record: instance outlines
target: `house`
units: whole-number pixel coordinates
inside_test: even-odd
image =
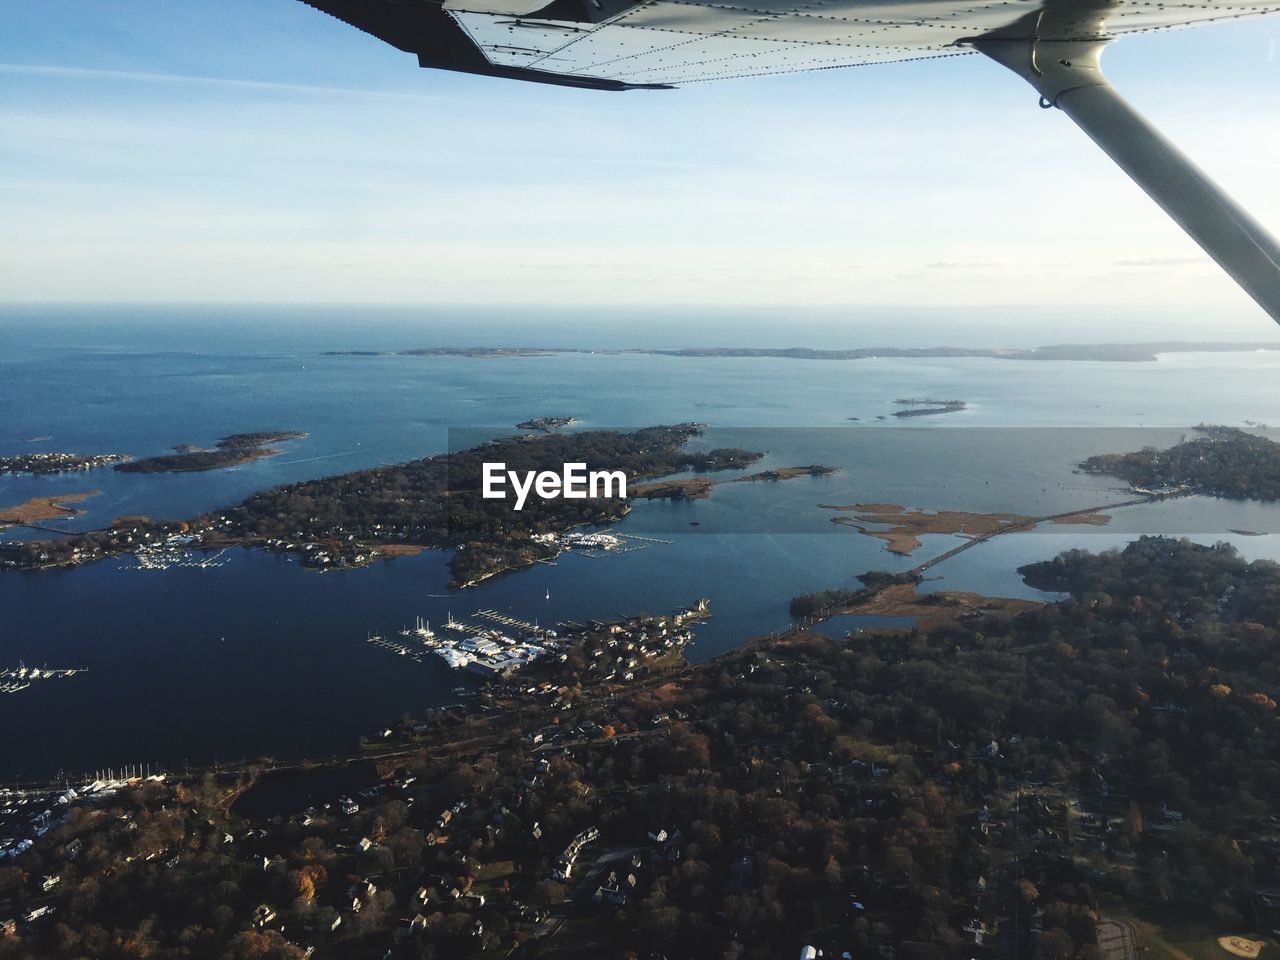
[[[369,838],[365,837],[359,841],[358,846],[362,852],[367,852],[372,848],[373,844]]]
[[[1167,802],[1162,802],[1161,812],[1165,819],[1172,822],[1178,822],[1182,821],[1184,817],[1183,813],[1175,809],[1169,808]]]
[[[605,903],[620,907],[625,905],[629,896],[634,892],[637,884],[637,877],[633,872],[620,879],[616,871],[611,871],[604,883],[599,886],[593,896],[593,901],[598,904]]]
[[[264,903],[259,905],[256,909],[253,916],[252,923],[254,927],[261,929],[276,918],[277,914],[273,908]]]

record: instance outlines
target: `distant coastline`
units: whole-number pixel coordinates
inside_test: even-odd
[[[483,359],[543,357],[560,354],[642,355],[693,358],[772,358],[806,360],[831,360],[969,358],[1038,361],[1155,362],[1161,354],[1206,352],[1221,353],[1280,351],[1280,342],[1216,342],[1155,341],[1138,343],[1060,344],[1031,348],[970,348],[941,346],[928,348],[874,347],[843,349],[715,347],[671,349],[637,348],[608,350],[562,347],[433,347],[408,349],[400,351],[346,350],[326,351],[323,356],[383,357],[388,356],[452,357]]]

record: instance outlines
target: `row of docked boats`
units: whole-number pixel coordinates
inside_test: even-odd
[[[33,668],[29,668],[20,662],[17,668],[0,669],[0,694],[18,693],[31,687],[34,682],[46,680],[68,678],[87,671],[85,668],[51,668],[47,666]]]

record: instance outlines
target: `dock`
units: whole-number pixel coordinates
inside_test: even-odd
[[[401,656],[409,657],[417,662],[421,662],[422,656],[420,652],[397,642],[387,640],[380,635],[372,634],[366,638],[366,642]]]
[[[544,628],[526,621],[488,609],[478,610],[475,615],[515,630],[528,634],[536,634],[544,631]]]
[[[644,549],[652,545],[671,545],[674,541],[631,534],[616,533],[611,529],[590,533],[571,533],[563,536],[556,542],[560,548],[570,550],[579,555],[596,558],[633,552]]]
[[[218,568],[228,563],[230,559],[224,559],[230,548],[223,548],[215,554],[197,559],[188,549],[169,544],[154,546],[144,546],[136,550],[134,554],[136,566],[122,568],[130,570],[166,570],[172,567],[208,569]]]
[[[485,628],[480,626],[455,619],[450,612],[442,628],[466,635],[473,636],[482,636],[490,632]]]
[[[14,694],[30,688],[36,682],[45,680],[70,678],[78,674],[88,672],[87,668],[51,668],[47,666],[36,668],[28,668],[20,662],[18,667],[0,670],[0,694]]]

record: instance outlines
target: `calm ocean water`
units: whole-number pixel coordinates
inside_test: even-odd
[[[797,593],[849,584],[864,570],[903,568],[956,542],[935,536],[912,561],[888,555],[878,541],[832,525],[817,503],[894,502],[916,507],[1041,514],[1120,498],[1112,482],[1071,472],[1084,455],[1177,441],[1194,423],[1280,422],[1280,353],[1171,355],[1147,364],[892,360],[837,362],[666,358],[602,353],[494,360],[420,357],[324,357],[322,351],[472,344],[592,347],[750,345],[841,347],[957,343],[939,329],[887,320],[851,333],[835,316],[782,325],[765,315],[736,327],[711,314],[639,317],[428,311],[305,312],[248,308],[181,310],[6,308],[0,315],[0,455],[43,449],[147,455],[241,431],[282,428],[310,433],[282,456],[210,474],[136,476],[103,471],[68,477],[0,478],[0,504],[55,493],[98,490],[74,525],[94,526],[124,513],[180,517],[226,505],[265,487],[443,451],[453,428],[505,429],[530,416],[569,413],[591,426],[625,427],[694,420],[709,424],[706,443],[768,450],[764,467],[819,462],[842,467],[836,476],[721,487],[708,502],[641,504],[621,528],[674,542],[607,559],[572,556],[459,593],[445,589],[447,556],[432,553],[342,574],[313,574],[282,558],[239,551],[220,569],[146,572],[120,560],[69,571],[0,575],[0,665],[88,666],[90,673],[0,697],[0,780],[148,761],[172,765],[266,755],[331,754],[351,750],[357,736],[409,711],[451,699],[462,678],[437,662],[409,663],[364,644],[366,632],[392,633],[418,615],[434,621],[488,607],[542,622],[672,609],[709,596],[716,617],[702,627],[688,656],[701,660],[787,624],[787,602]],[[1280,556],[1280,536],[1241,537],[1228,530],[1279,531],[1277,508],[1194,499],[1118,512],[1107,529],[1065,527],[1001,538],[942,566],[930,587],[1035,597],[1013,570],[1072,546],[1106,549],[1142,532],[1186,533],[1207,541],[1230,538],[1249,556]],[[877,420],[902,396],[959,397],[971,405],[964,413],[906,422]],[[965,344],[1032,346],[1000,329],[977,327]]]

